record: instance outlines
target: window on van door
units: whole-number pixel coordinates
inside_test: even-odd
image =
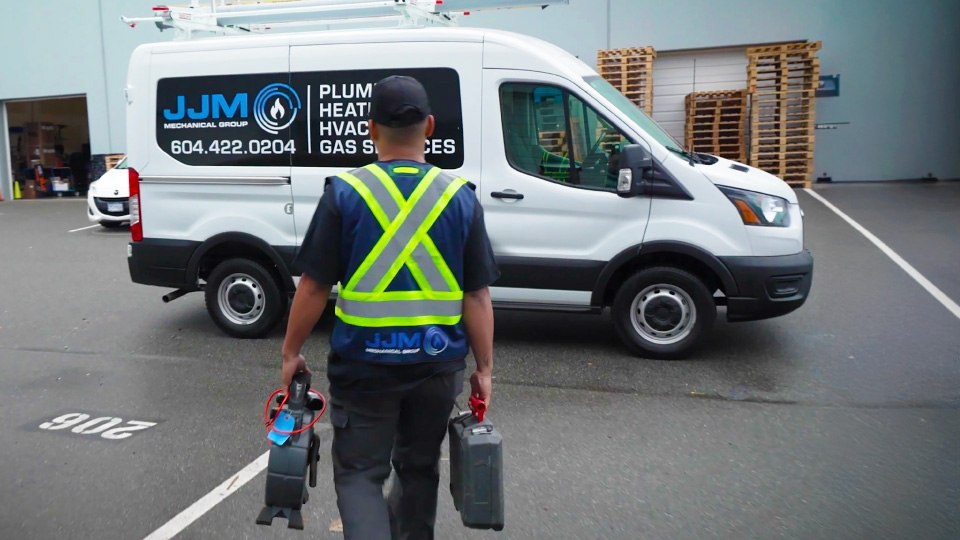
[[[611,169],[610,162],[628,141],[620,131],[577,97],[558,87],[520,83],[510,83],[502,86],[500,91],[502,120],[507,158],[513,167],[524,172],[558,182],[586,188],[616,190],[617,171]]]

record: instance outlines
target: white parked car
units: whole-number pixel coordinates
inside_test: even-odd
[[[99,222],[103,227],[114,228],[130,220],[129,203],[129,184],[127,168],[127,159],[125,156],[116,166],[105,173],[97,180],[91,183],[88,190],[87,200],[88,204],[87,208],[88,218],[91,222]]]

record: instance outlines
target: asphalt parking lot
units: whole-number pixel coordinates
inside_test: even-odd
[[[960,319],[847,222],[804,191],[799,194],[806,217],[806,243],[816,259],[811,299],[797,312],[774,320],[733,324],[720,320],[695,359],[667,362],[628,357],[605,317],[497,311],[493,419],[505,438],[507,514],[503,533],[468,531],[458,523],[443,475],[437,531],[438,538],[960,538]],[[85,227],[84,200],[64,199],[0,203],[0,538],[144,538],[219,487],[243,482],[236,475],[268,449],[260,419],[265,396],[278,384],[281,329],[263,341],[236,341],[219,332],[206,314],[201,295],[192,294],[165,306],[159,299],[165,290],[131,284],[126,268],[127,231]],[[954,302],[960,302],[960,183],[821,185],[815,190],[884,242]],[[329,529],[337,517],[328,453],[323,452],[320,481],[305,509],[306,532],[254,525],[263,497],[263,472],[182,528],[179,538],[340,538]],[[316,329],[307,354],[321,389],[330,320]]]

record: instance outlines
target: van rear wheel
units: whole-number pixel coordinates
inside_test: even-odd
[[[716,317],[716,308],[711,293],[705,284],[694,275],[682,269],[671,267],[655,267],[642,270],[625,282],[618,291],[613,304],[612,313],[615,327],[620,338],[634,354],[644,357],[663,359],[679,359],[688,355],[712,326]]]
[[[267,334],[280,320],[286,307],[287,297],[281,290],[273,276],[267,269],[257,262],[250,260],[237,258],[224,261],[217,265],[208,277],[205,289],[205,301],[208,312],[219,328],[231,336],[241,338],[260,338]]]

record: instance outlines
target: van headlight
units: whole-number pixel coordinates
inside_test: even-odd
[[[780,197],[723,186],[717,186],[736,207],[745,225],[762,226],[785,227],[790,226],[789,213],[789,204],[787,200]]]

